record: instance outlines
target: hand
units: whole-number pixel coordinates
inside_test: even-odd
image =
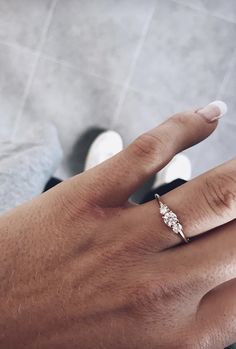
[[[203,175],[167,194],[162,199],[179,217],[183,224],[186,235],[193,238],[191,244],[183,244],[179,236],[175,235],[163,222],[156,201],[137,206],[127,204],[128,198],[148,177],[161,169],[178,152],[206,138],[217,127],[217,121],[208,122],[200,112],[191,111],[174,116],[155,129],[141,136],[125,150],[106,162],[87,172],[70,179],[34,200],[0,217],[0,349],[57,349],[61,348],[101,349],[121,349],[222,348],[236,340],[236,280],[236,224],[233,220],[236,212],[236,164],[234,160]]]

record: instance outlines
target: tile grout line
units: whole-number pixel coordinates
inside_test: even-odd
[[[44,53],[41,53],[40,58],[44,59],[44,60],[49,62],[54,63],[63,67],[69,69],[76,71],[82,74],[93,78],[102,80],[111,84],[115,86],[123,88],[124,84],[118,81],[112,80],[98,74],[87,71],[83,71],[81,70],[77,67],[72,64],[65,61],[61,59],[58,59]],[[37,55],[38,52],[29,48],[28,47],[5,41],[3,42],[0,41],[0,45],[6,46],[13,49],[22,50],[28,51],[28,53],[33,55]],[[134,92],[140,94],[144,95],[151,98],[156,98],[156,95],[142,90],[140,89],[129,86],[129,89]]]
[[[40,58],[44,59],[46,61],[57,64],[65,68],[70,69],[87,76],[98,79],[102,80],[120,88],[124,88],[125,85],[119,81],[111,80],[105,77],[98,74],[80,70],[79,68],[61,59],[54,58],[53,56],[50,56],[44,53],[41,53]],[[9,42],[1,42],[0,40],[0,45],[6,46],[13,49],[22,50],[28,51],[28,53],[33,55],[37,55],[38,52],[29,48],[28,47]],[[129,86],[129,89],[134,92],[140,94],[142,94],[148,97],[152,98],[156,98],[156,95],[145,91],[140,90],[136,88]]]
[[[49,61],[65,67],[69,69],[75,70],[83,74],[90,76],[94,78],[100,79],[117,86],[118,87],[125,88],[125,85],[120,82],[110,80],[104,77],[94,73],[88,71],[84,72],[75,66],[62,60],[57,59],[53,57],[40,52],[44,42],[49,26],[50,26],[51,18],[49,20],[47,29],[45,32],[45,36],[43,40],[40,40],[41,45],[35,50],[25,46],[15,43],[4,41],[0,41],[0,45],[4,45],[14,49],[19,49],[27,51],[33,55],[35,55],[37,59],[37,64],[39,57]],[[220,88],[218,94],[217,92],[216,98],[218,99],[220,95],[224,89],[227,82],[230,76],[232,69],[233,62],[236,57],[236,47],[230,60],[229,65],[224,77]],[[155,94],[153,94],[128,86],[129,89],[133,91],[147,96],[147,97],[156,98]],[[58,0],[55,0],[52,4],[49,10],[50,17],[53,15],[54,8]],[[171,1],[189,8],[196,9],[196,8],[190,5],[185,4],[176,0],[171,0]],[[22,114],[25,103],[27,95],[23,104],[22,102],[22,111],[17,115]],[[201,11],[207,14],[207,11],[198,8],[197,10]],[[143,39],[144,34],[142,33],[140,41],[144,41],[145,39]],[[34,71],[35,72],[37,65],[36,63]],[[153,15],[152,13],[150,20],[150,22]],[[18,126],[20,118],[17,123]],[[14,127],[15,130],[18,127]],[[153,13],[155,9],[154,7]],[[223,18],[217,17],[221,19]]]
[[[215,18],[219,19],[232,24],[236,24],[236,21],[232,19],[226,18],[228,17],[218,15],[210,12],[206,9],[198,7],[196,4],[196,6],[187,4],[187,3],[177,0],[170,0],[173,2],[180,5],[188,8],[194,10],[198,11],[206,15],[208,15]]]
[[[25,51],[29,53],[29,54],[36,55],[37,53],[37,51],[32,49],[28,47],[17,43],[6,41],[0,41],[0,46],[4,46],[9,48],[12,49]]]
[[[148,17],[143,29],[139,42],[135,51],[133,59],[131,64],[130,71],[126,80],[119,99],[118,103],[117,108],[113,116],[111,123],[112,129],[115,126],[120,116],[122,108],[124,104],[127,94],[137,63],[139,57],[149,30],[151,21],[155,12],[156,8],[156,5],[154,5]]]
[[[102,80],[111,84],[115,85],[119,87],[123,87],[124,85],[120,82],[113,80],[111,80],[105,77],[98,74],[87,71],[83,71],[77,67],[61,59],[58,59],[48,55],[42,53],[41,57],[46,60],[52,63],[54,63],[66,68],[70,69],[87,76]]]
[[[123,87],[124,86],[121,82],[114,80],[110,80],[110,79],[98,74],[87,71],[83,71],[81,70],[76,66],[61,59],[58,59],[54,57],[41,52],[40,57],[46,61],[57,64],[68,69],[70,69],[78,72],[84,75],[102,80],[119,87]],[[38,50],[34,50],[28,47],[10,42],[5,41],[3,42],[0,41],[0,46],[5,46],[12,49],[25,51],[34,56],[38,55]]]
[[[52,2],[48,12],[42,32],[40,38],[38,46],[35,52],[34,51],[35,57],[33,61],[31,70],[25,87],[20,106],[16,118],[14,125],[13,132],[12,130],[11,140],[13,141],[16,135],[17,129],[22,117],[24,109],[33,81],[41,54],[41,51],[45,42],[46,37],[49,29],[54,11],[57,4],[58,0],[52,0]]]

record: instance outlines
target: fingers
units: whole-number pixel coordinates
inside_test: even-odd
[[[224,104],[216,103],[208,107],[198,111],[191,111],[177,114],[172,117],[159,126],[137,138],[131,145],[108,161],[87,172],[83,178],[80,177],[80,183],[89,181],[91,188],[97,188],[93,190],[88,189],[91,196],[96,202],[102,205],[113,206],[122,205],[128,198],[147,178],[161,169],[170,161],[175,154],[201,141],[207,137],[213,132],[217,125],[216,119],[224,112],[223,108]]]
[[[204,174],[181,186],[161,197],[161,201],[167,204],[170,209],[176,213],[183,228],[185,235],[190,238],[206,232],[230,221],[236,218],[236,160],[232,160]],[[132,214],[134,218],[131,218],[134,226],[138,226],[142,225],[144,234],[151,237],[155,236],[157,242],[160,250],[171,247],[182,242],[181,238],[177,235],[168,227],[164,223],[160,213],[158,204],[155,200],[146,204],[136,207]],[[152,245],[155,242],[151,241]]]
[[[218,348],[223,348],[230,345],[236,341],[236,278],[225,283],[214,289],[204,296],[198,307],[198,310],[196,318],[197,320],[197,326],[199,329],[199,333],[201,333],[203,338],[208,338],[208,340],[211,344],[211,347]]]

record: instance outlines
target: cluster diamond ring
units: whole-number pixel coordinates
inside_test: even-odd
[[[190,241],[190,239],[185,236],[182,225],[181,225],[177,216],[174,212],[170,210],[168,206],[162,202],[161,203],[160,196],[157,194],[155,194],[155,198],[157,201],[159,205],[160,211],[160,213],[164,222],[168,227],[172,229],[173,232],[181,237],[185,243],[191,242]]]

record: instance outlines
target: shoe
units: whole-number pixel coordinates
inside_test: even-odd
[[[106,160],[110,158],[119,152],[123,149],[123,141],[121,137],[117,132],[109,130],[109,131],[102,132],[93,142],[89,149],[86,159],[85,164],[85,171],[96,166]]]
[[[156,188],[164,184],[169,183],[179,178],[187,181],[191,179],[191,163],[189,159],[186,155],[182,154],[177,154],[167,166],[159,172],[157,173],[156,178],[153,185],[153,188]]]

